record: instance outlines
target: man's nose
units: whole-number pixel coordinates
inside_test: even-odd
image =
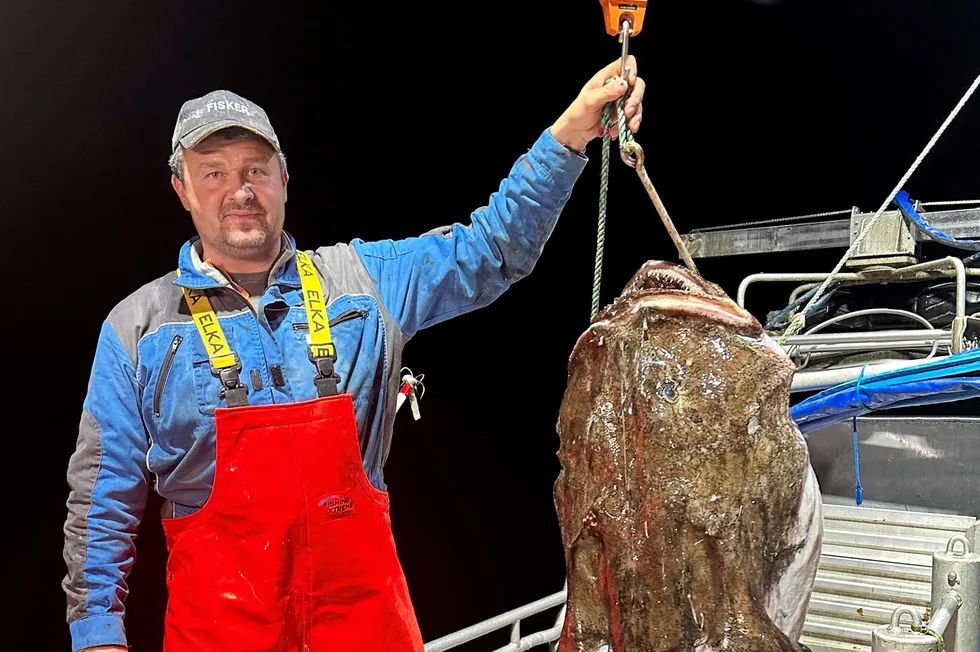
[[[250,199],[254,198],[251,186],[248,182],[244,182],[241,186],[235,193],[235,199],[239,201],[246,201]]]

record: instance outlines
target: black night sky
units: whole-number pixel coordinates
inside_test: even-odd
[[[7,576],[15,638],[25,649],[70,650],[61,586],[67,470],[100,323],[117,301],[175,266],[178,248],[194,231],[170,185],[166,157],[180,103],[219,87],[236,91],[268,110],[289,159],[290,181],[285,227],[307,249],[341,240],[408,237],[447,223],[467,222],[471,211],[484,205],[512,164],[562,112],[592,74],[619,56],[617,39],[606,35],[598,0],[520,3],[319,2],[321,3],[40,1],[0,3],[0,200],[3,210],[7,403],[7,504],[24,513],[6,521],[16,579]],[[636,137],[647,153],[647,169],[680,230],[852,207],[875,211],[980,71],[980,4],[974,0],[784,0],[776,2],[652,0],[631,49],[648,87],[642,128]],[[404,364],[426,377],[420,422],[400,412],[387,471],[395,536],[426,641],[562,589],[564,565],[551,491],[558,472],[556,424],[570,350],[589,318],[599,186],[600,140],[589,147],[590,162],[535,271],[490,307],[419,333],[406,349]],[[644,260],[678,258],[638,178],[616,157],[611,174],[602,301],[610,302]],[[980,98],[972,99],[905,188],[918,200],[970,199],[980,194]],[[154,502],[139,536],[126,623],[133,651],[159,651],[163,625],[165,552]],[[699,261],[702,273],[734,294],[741,278],[756,271],[828,271],[843,252]],[[759,315],[785,301],[787,286],[766,303],[763,291],[747,306]],[[503,633],[462,650],[489,650],[507,642]]]

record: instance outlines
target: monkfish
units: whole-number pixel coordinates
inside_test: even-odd
[[[794,365],[754,318],[732,301],[720,287],[675,264],[655,261],[644,264],[613,303],[600,312],[574,346],[568,364],[568,380],[558,418],[560,472],[553,493],[565,553],[568,599],[557,652],[796,652],[807,649],[799,643],[817,569],[823,534],[821,496],[805,442],[789,413],[789,394]]]

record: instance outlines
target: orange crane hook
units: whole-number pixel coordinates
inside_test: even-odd
[[[626,79],[629,71],[626,65],[630,36],[637,36],[642,30],[644,16],[648,0],[599,0],[603,10],[607,35],[618,36],[622,46],[622,54],[621,77]]]

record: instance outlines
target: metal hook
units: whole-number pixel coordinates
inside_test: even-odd
[[[918,611],[913,608],[906,606],[900,606],[893,611],[888,628],[889,631],[901,631],[900,623],[902,615],[909,615],[912,622],[913,631],[917,628],[922,628],[922,618]]]
[[[970,543],[966,536],[962,535],[954,535],[947,543],[946,553],[950,555],[954,555],[954,549],[957,542],[962,543],[963,547],[963,553],[955,553],[956,556],[968,556],[971,552],[970,547]]]
[[[632,31],[632,22],[629,14],[624,14],[621,19],[620,26],[619,40],[622,45],[621,52],[621,77],[628,85],[630,70],[627,65],[629,53],[629,37]],[[635,154],[625,150],[624,146],[620,146],[620,156],[624,163],[631,167],[636,167],[637,161]]]
[[[677,231],[647,173],[644,163],[644,152],[642,147],[633,140],[624,145],[621,151],[625,157],[627,153],[635,156],[635,164],[623,158],[630,166],[635,168],[662,221],[684,264],[695,274],[700,274],[682,239]]]
[[[629,42],[629,36],[632,31],[632,25],[628,16],[624,15],[621,21],[620,28],[619,40],[622,45],[621,54],[621,77],[628,82],[628,77],[629,69],[627,65]]]

